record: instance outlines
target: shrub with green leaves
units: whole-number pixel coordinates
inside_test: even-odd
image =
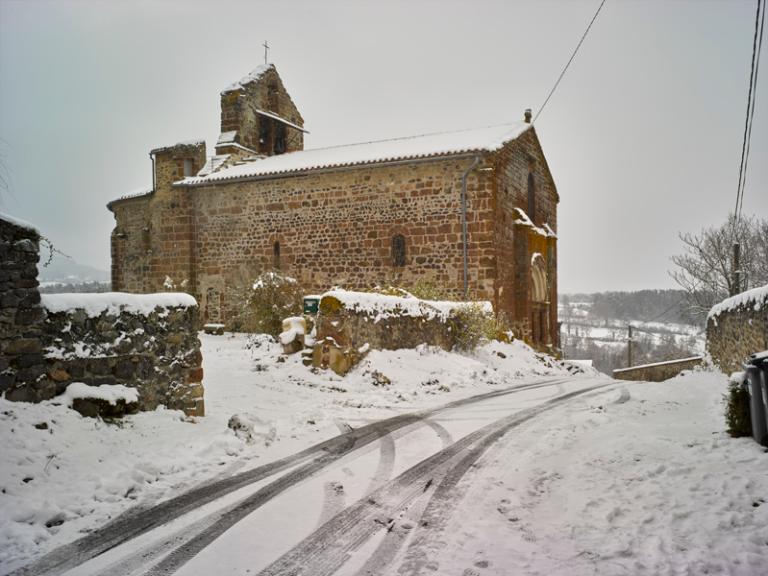
[[[456,309],[453,313],[450,322],[451,329],[454,333],[455,347],[460,350],[466,351],[475,350],[482,342],[497,339],[503,339],[503,335],[507,335],[508,329],[503,318],[498,318],[486,311],[480,303],[470,303]]]
[[[731,382],[729,386],[729,392],[723,398],[725,405],[725,416],[729,434],[734,437],[752,436],[750,409],[749,405],[750,399],[747,391],[740,382]]]
[[[301,315],[303,306],[303,292],[299,283],[293,278],[272,271],[260,274],[246,293],[245,301],[241,310],[235,312],[230,322],[232,330],[268,334],[276,338],[282,331],[282,321],[288,317]]]

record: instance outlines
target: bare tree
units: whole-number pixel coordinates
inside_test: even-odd
[[[743,217],[738,220],[731,214],[722,226],[702,229],[699,234],[681,233],[679,237],[683,244],[684,254],[672,256],[672,261],[678,268],[669,272],[671,276],[685,291],[687,303],[693,316],[705,316],[713,305],[732,294],[768,283],[768,220],[751,217]],[[740,280],[737,287],[733,267],[733,246],[737,241],[740,245]]]

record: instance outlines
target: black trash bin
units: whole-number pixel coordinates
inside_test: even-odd
[[[751,355],[749,360],[745,365],[747,377],[747,388],[750,399],[750,415],[752,427],[752,433],[754,440],[764,446],[768,446],[768,383],[767,379],[768,363],[768,351]]]

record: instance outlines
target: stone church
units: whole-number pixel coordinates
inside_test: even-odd
[[[317,149],[304,150],[304,121],[273,64],[263,65],[221,92],[221,131],[213,156],[207,157],[205,141],[188,141],[150,151],[154,176],[151,189],[111,201],[108,206],[117,221],[111,237],[113,291],[154,292],[173,287],[196,296],[205,322],[225,322],[237,304],[234,287],[264,271],[277,269],[298,279],[309,295],[337,287],[364,290],[377,285],[411,286],[427,282],[442,287],[455,298],[490,300],[530,342],[541,348],[557,347],[557,207],[559,197],[528,111],[524,122]]]

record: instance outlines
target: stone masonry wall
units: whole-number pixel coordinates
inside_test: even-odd
[[[102,310],[93,311],[93,298],[102,295],[43,295],[43,304],[48,310],[43,343],[48,375],[55,384],[54,394],[60,394],[71,382],[82,382],[89,385],[120,384],[139,389],[139,410],[153,410],[162,404],[171,409],[179,409],[190,415],[204,415],[204,409],[200,344],[197,334],[198,310],[196,305],[162,304],[162,298],[176,295],[124,295],[107,293],[104,299],[114,296],[117,301],[125,304],[105,306]],[[137,311],[131,306],[136,298],[149,302],[148,310]],[[72,299],[75,307],[62,310],[61,299]]]
[[[559,198],[535,131],[530,129],[498,153],[495,187],[496,244],[499,280],[498,285],[497,308],[504,310],[514,310],[509,316],[519,321],[519,325],[514,327],[521,336],[530,336],[534,310],[531,302],[532,288],[531,257],[534,252],[540,252],[546,260],[549,294],[548,321],[548,343],[559,346],[557,339],[557,246],[556,237],[543,238],[529,227],[513,224],[520,218],[515,209],[522,209],[537,227],[546,224],[557,233],[557,207]],[[528,173],[534,175],[535,205],[534,213],[528,214]]]
[[[322,292],[336,285],[356,291],[379,285],[400,285],[406,288],[421,280],[434,282],[456,297],[461,295],[463,276],[460,191],[462,173],[472,164],[472,158],[451,159],[430,162],[366,167],[283,178],[208,186],[190,190],[196,203],[196,293],[202,309],[210,311],[207,320],[228,318],[228,310],[240,303],[229,300],[228,284],[255,279],[258,272],[275,267],[296,278],[309,292]],[[493,297],[496,274],[492,211],[492,181],[486,172],[474,171],[468,180],[469,290],[472,299],[489,300]],[[392,257],[393,236],[403,234],[406,242],[405,266],[396,266]],[[224,306],[217,318],[214,314],[222,301]],[[279,259],[274,247],[279,243]]]
[[[706,338],[706,349],[713,362],[726,374],[743,369],[742,365],[749,355],[758,352],[768,349],[768,290],[764,287],[765,292],[754,300],[742,298],[743,302],[733,306],[726,306],[726,310],[715,314],[711,313],[707,319]],[[736,295],[736,299],[743,295]],[[727,299],[723,304],[729,303]]]
[[[39,233],[33,228],[0,217],[0,393],[12,399],[20,388],[29,388],[43,394],[51,385],[47,378],[41,344],[42,322],[45,315],[40,305],[37,276],[37,263],[39,259]]]
[[[112,209],[120,225],[115,227],[111,233],[112,283],[112,289],[134,293],[142,293],[150,290],[146,282],[150,279],[151,235],[149,213],[150,199],[146,195],[116,203]]]
[[[345,373],[360,360],[369,349],[392,350],[415,347],[425,344],[451,350],[459,343],[460,333],[467,334],[463,310],[469,310],[492,316],[493,310],[489,302],[476,302],[466,309],[466,303],[454,302],[435,302],[408,297],[341,291],[336,290],[324,294],[321,299],[315,327],[316,335],[313,351],[313,365],[317,367],[330,368],[341,374]]]
[[[204,413],[200,344],[197,337],[198,311],[196,304],[189,295],[160,294],[136,296],[121,294],[40,295],[38,288],[39,232],[0,216],[0,376],[0,391],[8,400],[35,402],[53,398],[65,390],[69,383],[82,382],[89,385],[118,384],[138,388],[140,409],[151,410],[161,404],[196,416]],[[103,311],[94,314],[94,307],[106,300],[111,302]],[[66,306],[62,308],[62,302],[80,303],[81,308]],[[140,299],[140,310],[135,309],[133,299]]]
[[[239,89],[226,91],[221,94],[221,132],[237,131],[236,142],[256,152],[271,155],[274,149],[275,121],[256,112],[257,109],[271,112],[299,126],[303,126],[304,121],[284,86],[274,67],[269,67],[258,80],[247,83]],[[303,132],[286,126],[287,144],[286,152],[303,150]]]
[[[154,153],[155,161],[155,191],[144,196],[127,199],[110,204],[110,208],[115,214],[117,224],[112,233],[111,240],[113,289],[136,293],[147,293],[165,290],[165,280],[168,276],[180,290],[193,282],[192,254],[193,250],[192,219],[192,207],[189,194],[172,186],[173,182],[183,178],[184,161],[189,160],[194,174],[205,164],[205,143],[192,144],[179,144],[158,150]]]
[[[424,314],[408,314],[396,309],[386,315],[377,310],[368,311],[351,309],[333,295],[324,295],[320,302],[316,327],[317,341],[319,342],[328,337],[332,338],[338,346],[346,349],[351,348],[356,350],[366,346],[372,349],[383,350],[395,350],[403,348],[414,348],[422,343],[440,347],[450,351],[455,345],[455,336],[449,328],[449,317],[431,310],[427,301],[423,301]]]

